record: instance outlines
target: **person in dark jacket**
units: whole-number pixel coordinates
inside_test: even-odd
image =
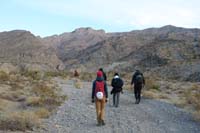
[[[104,117],[105,111],[105,104],[107,101],[108,96],[107,85],[103,78],[103,73],[100,71],[98,71],[97,74],[97,76],[96,80],[93,81],[92,92],[92,103],[94,103],[95,101],[96,106],[97,122],[97,126],[105,125]],[[100,89],[103,94],[102,98],[100,99],[99,99],[97,94],[99,90],[97,89]]]
[[[145,80],[143,74],[138,70],[137,69],[132,78],[131,85],[135,84],[134,85],[134,91],[136,102],[134,103],[138,104],[139,104],[139,103],[141,99],[141,91],[143,87],[145,84]]]
[[[100,71],[103,73],[103,77],[105,81],[107,81],[107,77],[105,71],[104,73],[103,68],[99,68],[99,72]]]
[[[113,93],[113,106],[118,107],[119,103],[120,92],[124,93],[123,92],[123,88],[122,90],[123,84],[124,84],[122,79],[120,78],[118,73],[115,73],[114,78],[112,80],[111,85],[113,88],[111,92],[112,95]]]

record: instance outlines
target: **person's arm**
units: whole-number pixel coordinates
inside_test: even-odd
[[[123,93],[123,89],[124,81],[121,79],[122,82],[121,93]]]
[[[91,98],[94,99],[95,93],[95,82],[94,80],[92,87],[92,94]]]
[[[104,71],[104,77],[105,79],[103,80],[107,81],[107,77]]]
[[[132,77],[131,85],[133,85],[134,84],[135,76],[134,74]]]
[[[104,82],[104,89],[106,98],[108,98],[108,90],[106,82]]]
[[[145,86],[145,80],[143,76],[143,83]]]
[[[114,79],[112,79],[111,86],[114,87]]]

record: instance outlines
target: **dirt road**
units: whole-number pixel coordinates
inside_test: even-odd
[[[106,106],[106,115],[105,119],[106,125],[99,127],[96,126],[96,119],[95,104],[91,104],[91,82],[82,82],[82,89],[76,89],[74,86],[73,80],[66,80],[56,79],[56,80],[65,93],[68,95],[68,99],[63,105],[59,107],[57,112],[48,119],[46,120],[44,129],[39,132],[58,133],[200,133],[200,124],[194,121],[190,115],[182,110],[178,108],[173,105],[161,102],[154,100],[147,99],[143,99],[139,105],[134,105],[135,99],[134,101],[133,93],[129,91],[124,91],[124,94],[120,95],[120,104],[118,108],[112,107],[112,95],[109,95],[109,101]]]

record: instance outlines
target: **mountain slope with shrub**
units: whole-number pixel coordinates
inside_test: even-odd
[[[200,81],[200,59],[200,29],[188,29],[169,25],[159,28],[151,28],[143,30],[137,30],[129,32],[113,33],[106,33],[102,30],[95,30],[91,28],[81,28],[77,29],[72,32],[64,33],[60,35],[56,35],[43,38],[37,37],[26,31],[13,31],[0,33],[0,45],[1,51],[0,56],[1,68],[15,69],[11,66],[8,66],[8,63],[19,66],[23,68],[36,68],[45,70],[50,68],[54,70],[64,68],[67,70],[74,69],[81,69],[81,71],[96,71],[100,66],[105,68],[106,71],[112,71],[114,70],[127,72],[131,72],[136,69],[140,69],[145,72],[150,71],[157,74],[161,77],[172,78],[189,81]]]
[[[162,77],[175,77],[182,80],[196,81],[200,81],[200,79],[196,77],[200,74],[199,66],[200,66],[200,29],[188,29],[171,26],[171,25],[160,28],[154,28],[138,31],[134,31],[125,33],[121,33],[116,36],[112,36],[107,39],[102,41],[83,50],[78,55],[73,58],[76,62],[71,63],[70,60],[65,64],[69,68],[74,67],[78,67],[80,64],[84,66],[89,70],[97,69],[98,66],[102,66],[109,71],[110,70],[134,71],[136,69],[140,69],[144,71],[150,71],[158,73]]]
[[[62,61],[57,57],[55,49],[52,48],[45,44],[42,38],[34,36],[34,35],[27,31],[19,30],[14,30],[16,31],[5,32],[1,32],[0,35],[0,68],[2,69],[6,69],[10,67],[13,71],[18,69],[28,69],[47,70],[51,70],[56,69],[56,67],[62,64]]]

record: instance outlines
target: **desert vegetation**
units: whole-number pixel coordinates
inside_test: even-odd
[[[171,103],[177,106],[185,109],[193,114],[195,120],[200,120],[200,103],[199,105],[200,97],[200,86],[199,82],[180,81],[168,79],[169,80],[165,80],[154,75],[145,74],[146,83],[144,88],[143,91],[143,96],[147,98],[156,99],[166,102]]]
[[[3,130],[13,130],[11,131],[19,130],[23,131],[28,130],[39,127],[43,118],[48,118],[51,113],[67,98],[60,93],[60,88],[56,84],[51,78],[55,76],[59,76],[66,77],[63,73],[50,72],[44,73],[46,72],[32,71],[17,72],[7,73],[0,70],[0,129]]]

